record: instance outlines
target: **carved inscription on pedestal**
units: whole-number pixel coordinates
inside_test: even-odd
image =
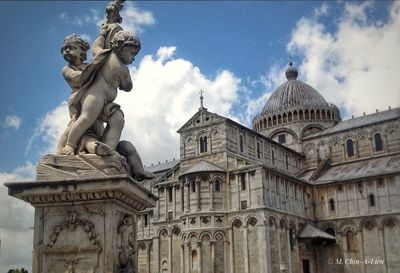
[[[73,273],[94,273],[98,271],[99,257],[102,247],[98,235],[95,231],[95,225],[89,220],[80,218],[78,212],[72,210],[67,212],[67,216],[52,228],[52,233],[45,239],[44,260],[44,273],[60,272]]]

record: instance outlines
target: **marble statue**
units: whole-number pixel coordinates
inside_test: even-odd
[[[58,143],[57,154],[44,155],[36,167],[36,181],[7,183],[9,194],[33,205],[35,210],[32,256],[32,273],[86,273],[90,272],[103,273],[137,273],[137,221],[140,212],[155,205],[156,199],[154,195],[137,181],[154,178],[154,174],[145,171],[140,157],[135,147],[131,142],[120,139],[124,123],[124,115],[119,105],[114,102],[119,89],[127,92],[132,89],[132,81],[128,67],[134,60],[141,47],[139,40],[135,35],[122,29],[119,25],[122,19],[119,14],[122,1],[115,0],[107,6],[105,23],[101,27],[99,36],[91,47],[94,58],[89,62],[85,62],[90,46],[85,40],[73,33],[65,38],[61,51],[66,63],[62,70],[62,74],[71,90],[68,101],[68,107],[70,120]]]
[[[121,134],[125,122],[123,113],[118,104],[114,102],[119,89],[128,92],[132,90],[132,82],[127,65],[131,64],[134,60],[141,47],[139,39],[133,34],[123,30],[119,24],[122,19],[119,14],[122,7],[121,1],[111,1],[106,9],[106,20],[101,27],[99,36],[92,45],[93,59],[89,64],[84,63],[89,47],[88,43],[73,33],[66,37],[61,51],[68,64],[63,68],[62,73],[65,79],[72,90],[68,105],[71,119],[58,144],[58,153],[62,155],[73,155],[81,153],[95,154],[101,156],[120,155],[125,157],[133,176],[140,180],[154,178],[152,173],[144,171],[142,161],[133,144],[128,141],[120,141]]]

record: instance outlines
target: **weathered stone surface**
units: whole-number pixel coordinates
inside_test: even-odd
[[[112,175],[130,174],[130,170],[125,158],[117,155],[109,156],[99,156],[92,154],[84,154],[80,155],[72,156],[50,155],[47,155],[42,158],[37,167],[37,181],[53,181],[70,179],[105,177]]]
[[[35,207],[35,213],[33,263],[33,273],[70,272],[116,272],[136,272],[137,266],[136,257],[137,245],[136,241],[137,214],[144,209],[155,205],[155,197],[131,177],[124,175],[90,179],[85,178],[54,181],[7,183],[10,195],[30,203]]]

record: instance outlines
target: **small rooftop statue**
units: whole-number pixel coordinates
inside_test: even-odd
[[[132,90],[132,82],[127,65],[131,64],[134,60],[141,47],[139,39],[132,33],[123,30],[119,24],[122,20],[120,13],[124,0],[116,0],[109,3],[106,9],[106,18],[100,29],[99,36],[92,45],[93,60],[89,63],[85,63],[87,52],[90,48],[88,43],[73,33],[66,37],[61,52],[64,58],[68,63],[62,70],[62,74],[71,88],[71,93],[68,104],[69,108],[70,120],[58,144],[58,154],[71,156],[84,153],[102,156],[124,156],[130,168],[131,174],[139,180],[153,178],[154,174],[144,171],[141,159],[133,144],[128,141],[120,141],[122,130],[124,126],[124,115],[119,105],[114,102],[119,89],[128,92]]]

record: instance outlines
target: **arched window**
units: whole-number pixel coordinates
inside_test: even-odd
[[[382,141],[381,134],[377,133],[374,135],[375,151],[379,152],[377,151],[381,151],[383,150]]]
[[[347,154],[348,157],[350,157],[354,156],[354,150],[353,143],[352,139],[348,139],[346,142]]]
[[[195,270],[198,268],[198,258],[197,251],[195,250],[193,250],[191,254],[192,258],[192,261],[191,268]]]
[[[329,202],[329,207],[330,211],[334,211],[335,209],[335,201],[332,199],[330,199]]]
[[[349,230],[346,233],[347,251],[357,251],[357,244],[356,235],[353,231]]]
[[[144,214],[143,217],[144,226],[147,227],[148,225],[148,214]]]
[[[324,231],[327,233],[335,237],[336,237],[336,233],[334,229],[330,227],[329,227]],[[332,243],[336,242],[336,240],[334,241],[332,241]]]
[[[196,183],[193,179],[193,181],[191,181],[191,188],[192,192],[196,192]]]
[[[295,245],[296,239],[296,235],[293,229],[294,228],[290,228],[289,233],[289,238],[290,248],[293,252]]]
[[[374,205],[375,207],[375,198],[374,194],[369,194],[368,198],[368,202],[369,206],[373,207]]]
[[[173,201],[173,192],[172,187],[169,187],[168,190],[168,201],[171,202]]]
[[[334,229],[330,227],[329,227],[324,231],[327,233],[333,236],[336,236],[336,233]]]
[[[261,143],[257,142],[257,158],[260,159],[261,157],[261,151],[260,144]]]
[[[214,191],[219,192],[220,192],[221,188],[221,181],[218,179],[217,178],[214,182]]]
[[[207,137],[205,136],[201,137],[200,138],[200,153],[208,152],[207,151]]]
[[[243,172],[240,176],[241,180],[241,190],[244,191],[246,190],[246,180],[245,175]]]
[[[278,136],[278,142],[281,144],[285,144],[286,142],[286,134],[284,133],[280,134]]]
[[[241,134],[239,137],[240,152],[243,152],[243,138]]]

